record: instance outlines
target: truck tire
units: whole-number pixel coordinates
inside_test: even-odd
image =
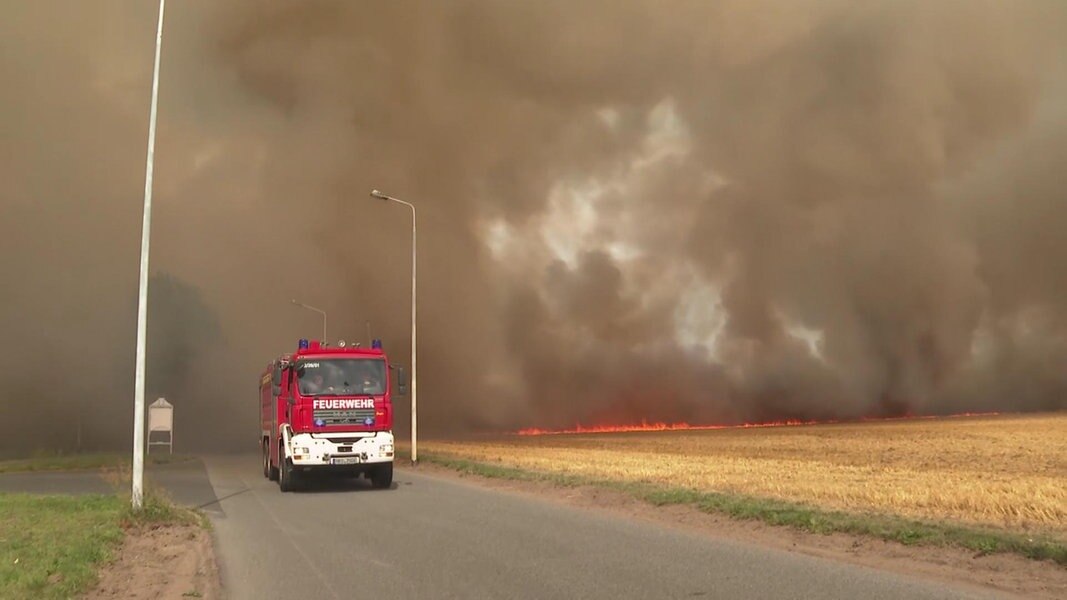
[[[279,475],[278,468],[271,465],[270,462],[270,450],[269,441],[265,440],[264,439],[262,451],[264,476],[271,481],[277,481]]]
[[[371,479],[373,488],[378,489],[387,489],[392,485],[393,475],[393,463],[387,463],[375,467],[371,474]]]
[[[291,461],[286,458],[282,455],[283,450],[279,449],[279,476],[278,481],[281,492],[290,492],[296,490],[295,481],[295,473]]]

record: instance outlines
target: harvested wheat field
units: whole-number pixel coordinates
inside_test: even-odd
[[[480,442],[426,442],[421,447],[432,453],[541,472],[575,475],[592,479],[647,482],[668,486],[773,498],[856,512],[874,512],[1049,533],[1059,538],[1067,538],[1067,413],[1048,415],[969,417],[762,428],[604,434],[519,436]]]

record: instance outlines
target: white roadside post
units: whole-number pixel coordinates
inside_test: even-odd
[[[153,77],[147,152],[143,217],[139,279],[135,384],[134,428],[133,437],[132,504],[133,510],[141,510],[143,503],[143,461],[145,449],[145,406],[144,402],[145,382],[147,301],[151,214],[152,184],[160,60],[164,16],[165,0],[160,0],[159,6]]]
[[[161,397],[148,407],[148,431],[149,439],[147,444],[149,454],[153,445],[158,446],[162,445],[167,446],[170,454],[173,454],[173,405],[165,400],[165,398]],[[166,441],[152,441],[151,436],[153,432],[166,433],[167,437]]]
[[[417,338],[416,331],[416,235],[416,210],[413,204],[387,195],[377,190],[372,190],[370,195],[381,200],[392,201],[410,207],[412,219],[411,296],[411,425],[411,462],[413,466],[417,464],[417,397],[416,393],[417,385],[416,356],[417,356],[416,345]]]

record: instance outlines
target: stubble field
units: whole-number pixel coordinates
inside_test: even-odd
[[[433,454],[537,472],[608,481],[631,482],[776,499],[850,512],[888,514],[1049,534],[1067,540],[1067,413],[1049,415],[970,417],[744,429],[568,435],[512,436],[492,440],[423,442],[419,447]]]

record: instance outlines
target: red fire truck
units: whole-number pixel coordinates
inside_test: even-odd
[[[394,449],[391,370],[396,369],[397,395],[407,395],[404,369],[390,365],[379,340],[373,340],[371,348],[347,346],[342,341],[334,348],[318,341],[301,339],[295,353],[282,355],[269,364],[260,379],[261,445],[264,477],[278,481],[282,491],[292,491],[306,478],[318,473],[335,473],[366,476],[376,488],[389,488],[392,482]]]

